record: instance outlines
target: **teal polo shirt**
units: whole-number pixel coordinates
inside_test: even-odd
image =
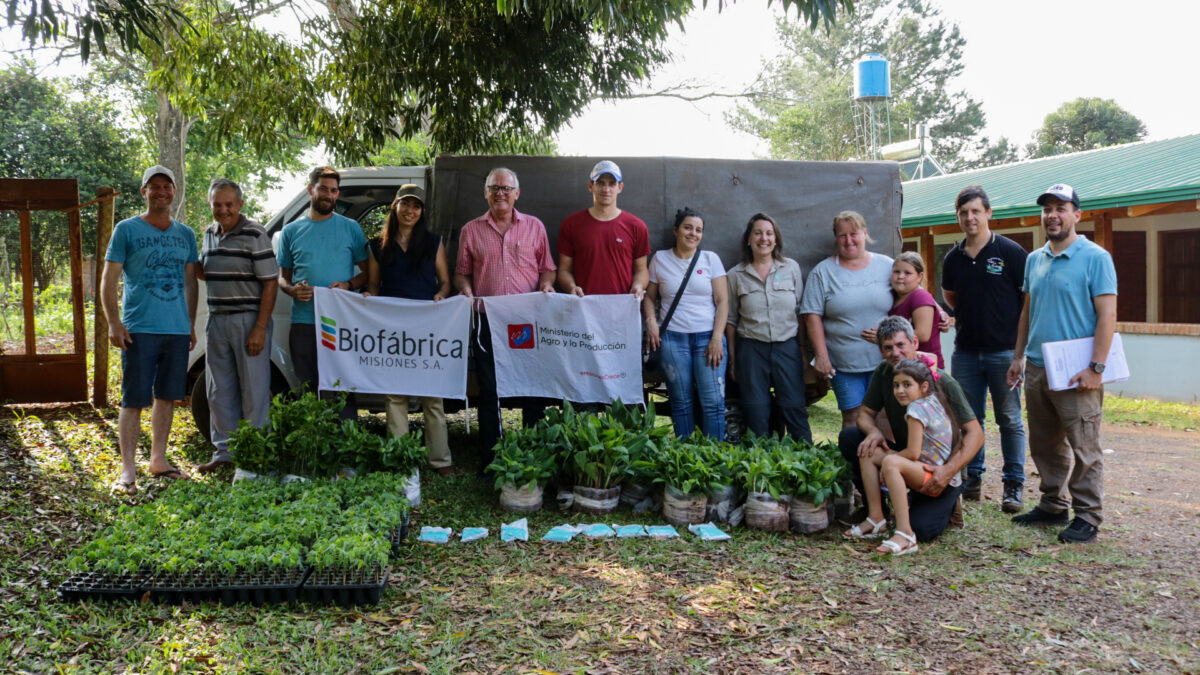
[[[317,221],[304,217],[286,225],[280,235],[277,256],[278,267],[292,269],[292,283],[306,281],[312,287],[328,287],[331,283],[349,280],[358,274],[357,264],[367,259],[367,242],[361,227],[356,221],[334,212],[329,218]],[[293,300],[291,314],[292,324],[311,324],[315,323],[313,301],[301,302]]]
[[[1030,363],[1044,368],[1041,345],[1046,342],[1094,337],[1097,320],[1093,298],[1100,295],[1117,294],[1117,279],[1112,256],[1100,246],[1079,235],[1076,241],[1060,254],[1053,254],[1048,243],[1028,256],[1025,269],[1024,288],[1030,295],[1029,332],[1025,354]]]

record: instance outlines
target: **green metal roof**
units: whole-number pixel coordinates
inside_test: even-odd
[[[903,183],[902,228],[908,228],[955,223],[954,200],[959,190],[969,185],[982,185],[990,199],[995,219],[1041,214],[1034,200],[1048,187],[1056,183],[1066,183],[1075,188],[1084,210],[1122,207],[1200,198],[1200,134],[1169,139],[1139,142],[1014,163]]]

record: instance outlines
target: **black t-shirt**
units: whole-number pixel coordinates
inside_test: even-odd
[[[993,232],[991,239],[973,260],[963,249],[965,240],[960,242],[949,251],[944,259],[941,284],[944,290],[956,293],[955,307],[956,349],[986,352],[1014,350],[1023,297],[1022,289],[1027,253],[1018,243]]]

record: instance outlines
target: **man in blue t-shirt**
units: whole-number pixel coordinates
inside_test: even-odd
[[[281,232],[277,254],[280,290],[293,298],[289,344],[294,367],[303,388],[316,392],[318,387],[318,368],[313,295],[313,288],[317,286],[358,291],[367,283],[367,243],[361,227],[356,221],[334,212],[340,188],[340,175],[333,167],[321,166],[310,172],[308,187],[311,208],[305,216],[286,225]],[[351,419],[357,414],[351,397],[341,412],[343,419]]]
[[[132,495],[136,493],[136,451],[142,409],[152,404],[150,473],[158,478],[185,479],[189,477],[168,463],[165,454],[173,413],[173,402],[186,397],[187,355],[195,343],[194,324],[197,300],[196,273],[198,258],[195,234],[189,227],[172,219],[169,211],[177,190],[172,170],[156,165],[143,172],[141,192],[146,204],[146,212],[116,224],[106,253],[101,290],[101,301],[109,327],[109,342],[121,351],[122,373],[122,396],[118,424],[118,437],[123,469],[112,491]],[[123,297],[118,311],[117,280],[124,280]]]
[[[968,186],[956,196],[956,216],[965,238],[951,249],[944,258],[941,280],[945,301],[955,312],[956,339],[951,364],[952,374],[964,391],[980,424],[984,423],[988,391],[990,393],[1001,440],[1003,493],[1001,507],[1005,513],[1019,513],[1023,508],[1025,437],[1018,391],[1009,387],[1005,380],[1012,359],[1023,296],[1022,289],[1027,253],[1019,244],[990,230],[989,223],[992,213],[988,196],[980,186]],[[964,499],[977,501],[981,499],[985,449],[981,449],[969,465],[963,491]]]
[[[1102,375],[1116,326],[1117,280],[1112,257],[1106,250],[1075,232],[1081,214],[1079,197],[1070,185],[1055,184],[1037,198],[1047,243],[1028,256],[1024,279],[1025,299],[1019,320],[1015,355],[1007,375],[1009,386],[1015,387],[1025,378],[1030,453],[1041,477],[1041,500],[1032,510],[1011,519],[1020,526],[1043,526],[1067,524],[1069,507],[1076,515],[1058,537],[1064,543],[1086,543],[1095,539],[1102,520],[1103,457],[1099,436],[1103,399]],[[1094,337],[1090,365],[1071,377],[1068,390],[1054,391],[1049,388],[1041,347],[1042,343]]]

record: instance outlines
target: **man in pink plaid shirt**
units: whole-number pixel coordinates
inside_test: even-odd
[[[520,194],[519,181],[512,169],[494,168],[485,180],[485,197],[489,206],[488,212],[469,222],[460,230],[454,284],[458,291],[469,298],[527,293],[536,291],[553,292],[556,269],[549,247],[545,226],[540,219],[517,211],[514,206]],[[477,329],[472,337],[477,378],[480,390],[477,400],[480,429],[479,436],[480,476],[494,458],[494,446],[502,434],[490,329],[485,312],[480,312]],[[524,426],[532,426],[542,417],[546,403],[544,399],[521,399]]]

